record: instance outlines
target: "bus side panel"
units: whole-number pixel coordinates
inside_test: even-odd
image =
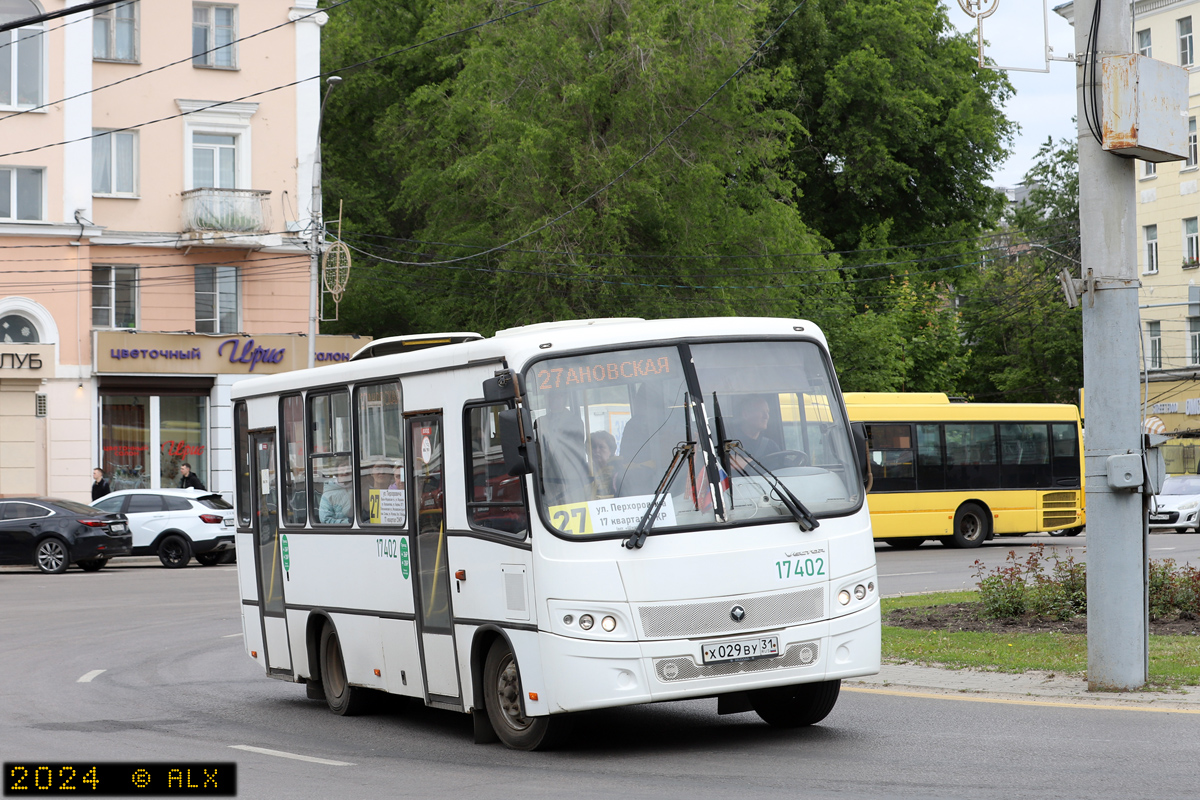
[[[941,507],[931,510],[910,510],[914,504],[912,495],[898,493],[881,493],[868,496],[874,539],[896,538],[910,536],[947,536],[953,534],[953,519],[955,506],[948,496],[930,493],[921,496],[940,498],[945,497],[944,504],[949,506],[949,510]]]
[[[255,571],[254,534],[250,533],[236,533],[235,538],[236,553],[238,557],[236,562],[239,587],[239,595],[242,600],[247,600],[258,602],[258,586]]]
[[[382,671],[386,690],[390,693],[420,698],[424,697],[415,621],[395,619],[379,619],[379,626],[382,637],[385,667]]]
[[[262,627],[259,606],[242,603],[241,611],[244,644],[247,655],[256,659],[262,668],[266,672],[267,667],[264,649],[262,643]],[[250,655],[254,652],[258,655]]]
[[[332,613],[331,617],[337,632],[346,670],[347,681],[351,684],[380,690],[385,689],[384,669],[386,665],[382,641],[381,620],[377,617],[360,614],[350,614]],[[379,677],[374,674],[376,668],[380,671]]]
[[[393,532],[360,531],[329,534],[309,531],[286,531],[290,560],[284,578],[284,592],[288,604],[309,607],[353,609],[362,611],[413,614],[414,608],[411,574],[405,578],[399,546],[391,547],[391,542],[404,538]]]
[[[1037,506],[1039,493],[1035,490],[1021,490],[1019,491],[1003,491],[988,493],[987,499],[992,515],[993,532],[997,534],[1026,533],[1041,530]]]
[[[466,580],[453,580],[452,597],[455,618],[532,624],[537,622],[538,617],[534,602],[532,558],[531,551],[471,537],[451,536],[448,540],[449,563],[452,571],[465,570]]]

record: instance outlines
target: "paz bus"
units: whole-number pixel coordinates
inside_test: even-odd
[[[866,441],[849,423],[823,333],[803,320],[722,318],[645,321],[628,319],[547,323],[501,331],[489,339],[466,332],[377,340],[345,363],[247,380],[234,386],[238,571],[246,650],[270,677],[297,683],[339,715],[359,713],[377,691],[410,696],[434,707],[472,714],[476,741],[496,741],[518,749],[543,749],[559,738],[576,710],[716,696],[718,713],[756,712],[768,724],[790,728],[817,723],[833,709],[842,679],[876,673],[880,664],[880,605],[870,519],[864,502]]]
[[[954,547],[976,547],[996,535],[1020,535],[1041,530],[1074,535],[1082,529],[1084,497],[1081,482],[1083,458],[1082,431],[1077,406],[1066,404],[972,403],[952,401],[941,393],[847,393],[845,397],[850,420],[864,424],[869,444],[872,478],[869,500],[874,536],[901,550],[919,547],[929,537]]]

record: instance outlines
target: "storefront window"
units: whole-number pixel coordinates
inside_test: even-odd
[[[208,487],[207,440],[207,398],[203,396],[164,396],[159,398],[160,438],[160,488],[178,488],[181,478],[180,466],[186,462],[204,485]]]
[[[148,463],[150,439],[150,398],[146,396],[103,396],[102,401],[102,452],[103,466],[113,490],[151,487]]]

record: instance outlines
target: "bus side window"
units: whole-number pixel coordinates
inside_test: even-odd
[[[527,504],[525,498],[522,477],[507,475],[499,438],[497,415],[507,407],[502,405],[468,407],[466,411],[466,459],[471,468],[467,474],[467,518],[472,528],[520,535],[523,539],[529,528]]]

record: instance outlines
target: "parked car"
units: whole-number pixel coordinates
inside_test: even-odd
[[[193,555],[203,566],[212,566],[223,562],[227,552],[233,551],[235,526],[233,506],[220,495],[212,492],[190,489],[130,489],[110,493],[93,504],[95,508],[125,515],[133,535],[133,555],[157,555],[166,568],[180,568],[186,566]]]
[[[1200,533],[1200,522],[1197,517],[1200,512],[1200,476],[1192,475],[1168,476],[1164,481],[1161,492],[1153,497],[1149,517],[1150,529],[1173,529],[1179,533],[1186,533],[1189,529]]]
[[[0,499],[0,564],[34,564],[44,573],[55,574],[64,573],[73,562],[85,571],[98,571],[113,557],[132,553],[132,537],[125,519],[120,513],[107,513],[74,501],[43,497],[18,497]]]

